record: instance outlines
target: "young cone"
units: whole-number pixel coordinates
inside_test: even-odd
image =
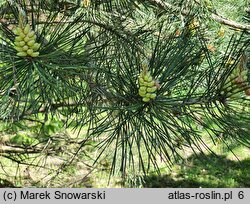
[[[14,43],[15,44],[14,48],[15,48],[17,52],[17,56],[22,57],[30,56],[31,57],[37,57],[39,54],[39,52],[37,52],[40,47],[40,44],[35,42],[36,36],[35,32],[31,30],[31,28],[29,24],[24,24],[22,19],[19,20],[23,22],[21,24],[20,21],[18,27],[13,30],[13,33],[16,35]]]
[[[140,74],[138,78],[139,84],[139,94],[142,98],[143,103],[144,102],[148,102],[156,98],[156,96],[155,92],[157,91],[157,87],[156,82],[151,75],[149,71],[145,68],[144,68],[142,72]]]

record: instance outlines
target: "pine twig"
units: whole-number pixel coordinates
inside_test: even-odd
[[[226,18],[216,13],[213,13],[212,11],[211,18],[219,23],[229,26],[236,29],[244,30],[249,33],[250,33],[250,25],[244,25],[234,21]],[[175,10],[177,11],[181,9],[168,3],[164,2],[160,0],[146,0],[150,3],[154,5],[159,7],[161,9],[166,9]],[[187,15],[188,13],[187,11],[183,10],[181,10],[181,14],[183,15]]]

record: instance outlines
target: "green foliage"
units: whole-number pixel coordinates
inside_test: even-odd
[[[51,120],[46,122],[46,123],[43,128],[43,133],[46,135],[53,135],[55,133],[60,131],[63,127],[63,126],[62,122],[54,118],[54,119]]]
[[[16,134],[18,135],[16,135],[10,139],[10,142],[17,145],[29,146],[33,146],[38,143],[40,142],[38,140],[26,135]]]
[[[250,116],[246,110],[249,110],[249,97],[246,91],[249,87],[249,72],[247,55],[249,47],[249,38],[244,31],[227,37],[229,42],[221,40],[218,35],[214,36],[209,30],[211,22],[208,18],[212,9],[205,4],[194,1],[170,1],[177,9],[167,8],[157,5],[151,1],[127,1],[121,0],[93,1],[87,9],[77,1],[72,1],[70,5],[60,1],[37,1],[15,1],[8,3],[6,12],[0,15],[8,21],[1,23],[0,74],[0,119],[7,121],[37,120],[42,123],[45,135],[53,133],[64,125],[79,130],[87,127],[86,134],[74,155],[78,154],[89,140],[99,141],[95,148],[99,151],[94,163],[98,162],[110,147],[113,151],[107,152],[112,158],[110,173],[120,172],[125,175],[129,172],[149,172],[152,168],[158,170],[159,159],[170,166],[181,158],[180,150],[186,148],[198,153],[212,149],[206,144],[202,135],[204,131],[215,145],[218,138],[225,142],[229,138],[238,144],[250,145]],[[25,12],[25,20],[37,34],[37,42],[41,45],[38,57],[18,56],[13,44],[15,40],[13,29],[18,25],[20,12]],[[148,70],[160,86],[153,100],[143,101],[139,94],[138,77],[142,71],[145,61],[148,65]],[[244,85],[236,88],[232,85],[232,74],[239,66],[248,76],[244,78]],[[61,118],[62,122],[57,128],[54,123],[45,124],[52,117]],[[239,108],[243,103],[247,105],[245,110]],[[188,11],[184,16],[182,8]],[[227,63],[232,59],[234,63]],[[229,86],[233,89],[224,89]],[[39,114],[43,114],[42,120]],[[220,136],[226,134],[226,138]],[[196,127],[201,127],[202,131]]]

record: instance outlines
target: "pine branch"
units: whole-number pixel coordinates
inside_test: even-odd
[[[246,32],[250,33],[250,25],[243,25],[237,22],[233,21],[229,19],[227,19],[217,14],[213,13],[212,12],[211,17],[212,19],[222,24],[229,26],[233,28],[244,30],[246,30]]]
[[[244,25],[234,21],[226,18],[216,13],[212,12],[211,17],[211,18],[219,23],[229,26],[236,29],[244,30],[249,33],[250,33],[250,25]],[[169,9],[174,11],[178,11],[181,9],[168,3],[164,2],[160,0],[146,0],[150,3],[154,5],[159,7],[161,9]],[[187,14],[188,16],[188,11],[186,10],[181,10],[181,14],[186,16]]]
[[[60,152],[60,145],[58,148],[58,146],[47,148],[50,142],[49,140],[46,144],[42,144],[42,141],[39,146],[39,148],[36,144],[36,146],[26,146],[16,145],[4,144],[0,144],[0,156],[7,154],[34,154],[43,153],[43,152],[49,155],[50,154],[55,154],[55,152]],[[88,142],[90,140],[76,139],[69,139],[68,141],[67,139],[67,144],[73,144],[78,145],[84,142]]]
[[[180,137],[183,141],[178,146],[186,146],[195,151],[201,151],[205,148],[210,150],[193,124],[198,124],[206,130],[213,140],[214,136],[226,132],[230,128],[229,137],[236,133],[242,143],[248,136],[248,130],[244,129],[250,118],[245,117],[245,121],[237,120],[240,116],[240,112],[235,111],[234,117],[230,117],[231,106],[226,104],[228,96],[221,93],[223,83],[219,80],[229,76],[220,69],[225,67],[229,54],[237,59],[242,49],[238,48],[239,40],[232,40],[223,59],[219,59],[217,64],[213,65],[213,59],[208,53],[204,53],[208,63],[207,67],[198,67],[194,60],[200,57],[201,51],[207,51],[205,40],[201,37],[199,43],[195,35],[199,36],[199,29],[194,30],[194,36],[185,32],[179,37],[174,38],[162,37],[162,33],[174,31],[171,26],[166,26],[160,20],[153,18],[148,21],[139,21],[148,14],[146,13],[135,22],[131,20],[131,29],[126,30],[126,26],[120,18],[110,20],[110,16],[101,15],[100,19],[87,16],[80,16],[75,19],[64,18],[58,19],[50,17],[47,23],[45,19],[39,17],[36,24],[44,23],[41,36],[51,36],[49,43],[45,43],[41,52],[41,58],[33,59],[32,64],[23,60],[15,61],[18,68],[15,72],[19,76],[21,99],[12,96],[13,103],[7,104],[7,113],[3,116],[9,121],[29,120],[45,114],[45,122],[48,115],[62,115],[66,118],[62,122],[69,128],[71,124],[76,128],[88,127],[85,141],[78,143],[80,147],[70,159],[59,168],[58,173],[73,161],[81,150],[86,141],[90,139],[101,139],[97,146],[100,153],[96,158],[95,163],[108,148],[112,147],[113,160],[111,174],[120,164],[120,169],[125,176],[129,160],[133,166],[138,157],[142,157],[146,151],[148,159],[139,158],[139,167],[145,173],[150,169],[145,166],[153,165],[157,169],[157,155],[171,165],[174,158],[180,158],[179,154],[175,147]],[[141,62],[147,55],[150,61],[148,66],[154,78],[159,79],[160,87],[155,100],[143,104],[138,94],[138,75],[143,67]],[[63,149],[51,147],[49,141],[46,145],[38,145],[30,147],[23,146],[5,147],[1,152],[26,154],[30,152],[47,154],[47,150],[57,153]],[[166,16],[181,12],[183,16],[190,16],[190,11],[186,8],[181,9],[159,0],[146,0],[151,4],[159,7],[163,10],[170,10]],[[13,86],[12,77],[12,67],[8,62],[1,72],[6,76],[1,88],[8,89]],[[141,30],[148,27],[153,29],[145,34],[136,36]],[[208,125],[210,121],[215,123],[219,128],[215,128]],[[230,23],[220,16],[221,23]],[[97,35],[88,35],[89,30],[94,31]],[[8,46],[4,46],[3,54],[8,52]],[[78,30],[83,33],[74,37]],[[85,35],[88,40],[86,44],[83,39]],[[53,47],[59,47],[60,51],[55,51]],[[217,69],[220,60],[224,62]],[[1,21],[4,26],[7,21]],[[234,62],[230,69],[236,66]],[[83,47],[87,48],[83,53]],[[2,98],[8,100],[8,96]],[[237,125],[234,121],[240,121]],[[66,139],[67,144],[71,143]],[[83,42],[84,46],[80,46]]]
[[[0,148],[0,156],[4,154],[33,154],[40,153],[44,150],[41,148],[32,148],[16,147],[5,145],[1,145]],[[50,150],[52,151],[49,151],[50,153],[54,153],[54,150]],[[48,151],[45,152],[49,153],[48,152]]]

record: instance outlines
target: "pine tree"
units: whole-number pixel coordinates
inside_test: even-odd
[[[111,174],[119,171],[125,176],[128,172],[132,173],[141,172],[146,173],[153,168],[157,170],[160,160],[170,166],[183,157],[182,151],[192,150],[195,154],[212,150],[210,146],[222,142],[230,148],[229,142],[250,147],[250,108],[249,31],[247,16],[245,26],[227,22],[225,23],[240,30],[231,35],[229,42],[225,41],[225,31],[223,27],[211,36],[211,22],[218,21],[223,22],[210,1],[169,1],[147,0],[143,1],[121,0],[85,0],[81,1],[39,0],[14,0],[5,2],[1,5],[0,52],[0,119],[9,123],[33,120],[45,122],[51,117],[61,118],[65,126],[79,130],[87,127],[85,138],[80,143],[77,155],[90,140],[98,141],[99,154],[95,159],[96,163],[105,154],[112,155]],[[204,133],[208,136],[204,140]]]

